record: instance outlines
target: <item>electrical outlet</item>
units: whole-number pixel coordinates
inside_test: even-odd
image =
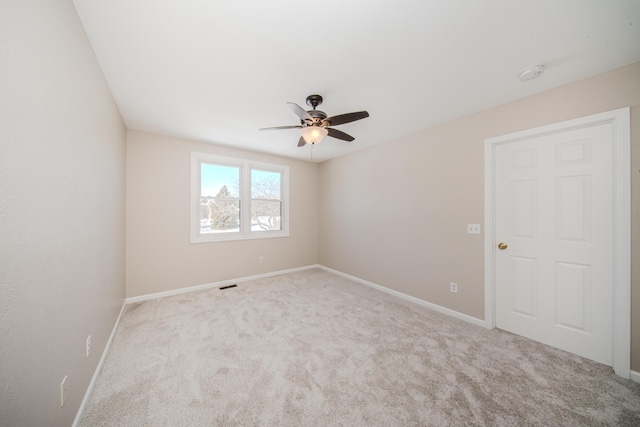
[[[458,284],[454,282],[450,282],[450,291],[453,293],[457,293],[458,291]]]
[[[260,264],[264,263],[264,258],[263,256],[259,256],[259,262]]]
[[[89,356],[91,349],[91,335],[89,335],[86,340],[86,357],[90,357]]]
[[[467,233],[470,234],[480,234],[480,224],[467,224]]]
[[[67,399],[68,393],[67,385],[66,382],[68,378],[68,375],[65,375],[60,385],[60,406],[63,407]]]

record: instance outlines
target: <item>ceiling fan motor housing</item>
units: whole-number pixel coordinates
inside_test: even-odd
[[[301,120],[301,121],[304,126],[306,121],[306,125],[309,125],[324,126],[323,122],[327,118],[327,114],[323,111],[317,110],[313,109],[315,110],[310,110],[308,111],[309,115],[313,118],[312,122]]]

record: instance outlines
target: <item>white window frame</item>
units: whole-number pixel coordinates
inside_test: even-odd
[[[191,186],[190,209],[190,243],[203,243],[255,239],[289,237],[289,167],[287,166],[197,152],[191,152]],[[231,233],[200,233],[200,221],[201,167],[202,163],[236,167],[240,168],[240,231]],[[252,169],[281,173],[281,193],[282,204],[281,219],[281,230],[272,230],[251,231],[251,173]]]

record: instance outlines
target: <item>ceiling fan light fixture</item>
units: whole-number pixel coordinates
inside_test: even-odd
[[[328,134],[328,130],[322,127],[318,126],[309,126],[301,128],[301,135],[305,141],[309,144],[316,144],[321,142]]]

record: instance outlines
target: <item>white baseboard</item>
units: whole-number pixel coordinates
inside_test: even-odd
[[[125,299],[122,305],[121,309],[114,325],[112,331],[103,351],[102,355],[94,372],[94,374],[84,396],[73,423],[71,427],[76,427],[82,418],[95,386],[98,378],[102,370],[109,350],[121,320],[127,303]]]
[[[269,277],[281,275],[320,267],[318,264],[283,270],[240,278],[232,279],[211,283],[199,285],[161,292],[139,296],[127,298],[125,302],[128,304],[154,299],[202,290],[221,287],[238,283]]]
[[[630,379],[636,382],[639,382],[640,384],[640,372],[638,372],[631,370],[630,373]]]
[[[317,267],[326,271],[343,277],[356,282],[373,288],[389,294],[433,310],[471,323],[481,327],[486,328],[486,325],[484,320],[473,317],[426,301],[385,287],[333,269],[320,265]]]

